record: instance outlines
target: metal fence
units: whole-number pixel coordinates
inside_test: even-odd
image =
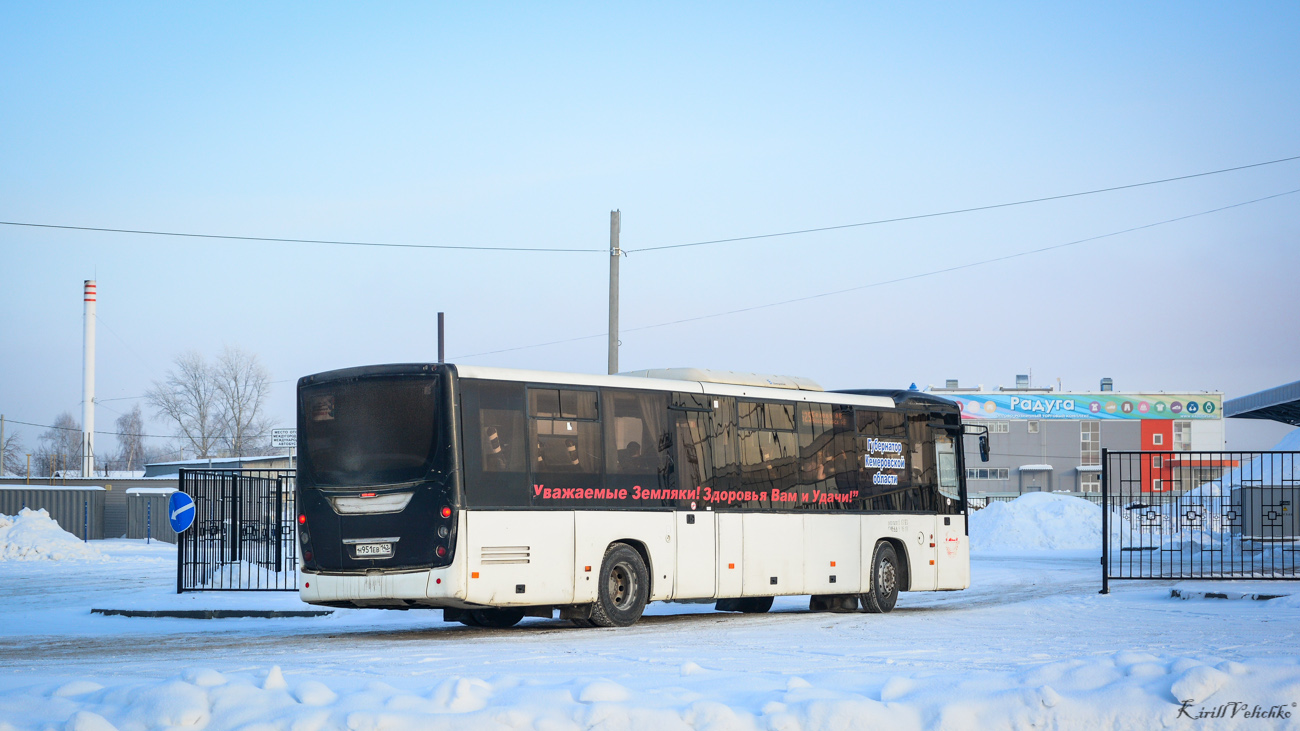
[[[298,566],[294,495],[294,470],[279,469],[203,470],[181,469],[178,488],[195,500],[195,522],[189,529],[178,535],[177,592],[225,590],[297,591]]]
[[[105,538],[103,520],[105,492],[104,487],[71,487],[34,485],[28,486],[5,485],[0,487],[0,514],[18,515],[24,507],[33,511],[44,510],[64,530],[83,540],[96,540]]]
[[[127,519],[126,537],[132,539],[155,540],[173,544],[177,543],[177,534],[172,530],[167,513],[169,498],[175,490],[168,488],[130,488],[125,491]]]
[[[994,503],[1001,502],[1011,502],[1018,498],[1021,494],[1013,495],[972,495],[967,497],[967,505],[970,510],[979,510],[985,508]],[[1055,492],[1051,494],[1061,494],[1081,498],[1098,505],[1102,505],[1102,495],[1098,493]]]
[[[1110,580],[1139,579],[1248,579],[1297,580],[1300,574],[1300,452],[1231,452],[1151,451],[1121,452],[1103,450],[1102,509],[1103,593],[1108,593]]]

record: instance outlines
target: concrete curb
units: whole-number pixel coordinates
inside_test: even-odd
[[[142,618],[224,619],[235,618],[275,618],[318,617],[332,615],[334,610],[241,610],[237,609],[177,610],[137,610],[93,608],[92,613],[108,616],[118,616]]]
[[[1201,590],[1171,589],[1171,597],[1185,600],[1196,599],[1223,599],[1256,600],[1265,601],[1289,596],[1289,594],[1270,594],[1235,592],[1217,592]]]

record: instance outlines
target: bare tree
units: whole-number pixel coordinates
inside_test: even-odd
[[[271,426],[262,409],[269,387],[269,374],[256,355],[236,347],[226,346],[213,369],[218,394],[219,408],[224,429],[223,440],[232,456],[247,456],[261,450],[264,442],[268,437]]]
[[[216,452],[222,441],[223,425],[219,403],[220,395],[214,370],[203,355],[194,350],[178,355],[162,383],[156,381],[146,393],[146,399],[159,415],[170,420],[185,449],[198,458],[218,456]]]
[[[259,453],[265,449],[271,425],[263,409],[269,386],[269,374],[256,355],[228,345],[213,364],[201,354],[192,350],[176,358],[164,381],[155,383],[145,397],[158,414],[170,420],[184,450],[197,458],[221,456],[245,456]],[[119,431],[125,432],[130,430],[119,426]]]
[[[69,470],[79,472],[82,464],[82,434],[79,422],[67,411],[57,417],[51,427],[39,439],[40,444],[33,456],[33,473],[39,475],[62,474]]]
[[[20,435],[16,432],[7,431],[4,436],[3,444],[0,444],[0,475],[8,474],[19,475],[25,474],[26,466],[26,459]]]
[[[118,417],[115,423],[119,448],[116,468],[130,472],[143,468],[145,454],[143,440],[144,423],[140,406],[136,404],[131,411]]]

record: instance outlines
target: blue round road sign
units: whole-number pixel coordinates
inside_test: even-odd
[[[182,492],[178,491],[172,493],[168,502],[168,516],[171,526],[175,532],[181,533],[188,529],[193,523],[195,518],[195,504],[193,498]]]

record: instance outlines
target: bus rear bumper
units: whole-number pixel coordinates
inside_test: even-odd
[[[336,606],[375,607],[463,607],[464,588],[457,580],[455,566],[428,570],[393,573],[351,574],[318,573],[302,571],[299,580],[299,597],[304,603]]]

